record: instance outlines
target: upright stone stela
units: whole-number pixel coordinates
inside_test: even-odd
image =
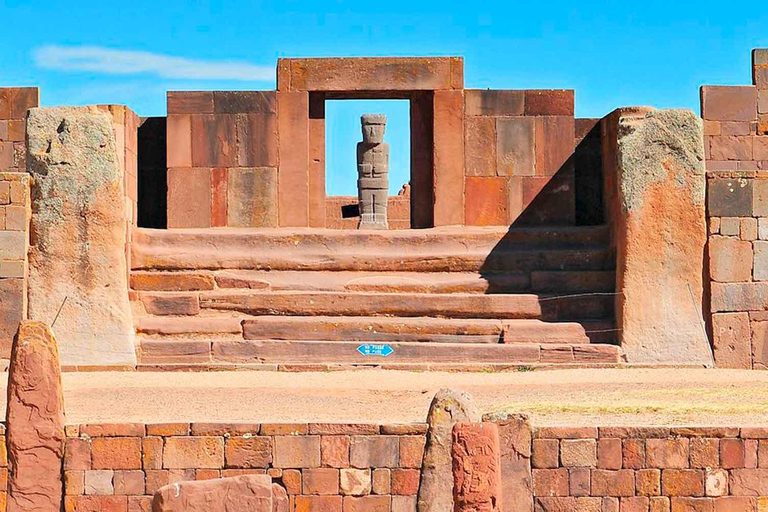
[[[389,145],[383,141],[387,121],[386,116],[379,114],[365,114],[361,118],[363,141],[357,144],[358,184],[358,192],[360,212],[360,218],[359,229],[388,229],[387,217]]]

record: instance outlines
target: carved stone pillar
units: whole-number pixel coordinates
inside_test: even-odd
[[[358,192],[360,212],[360,218],[359,229],[388,229],[387,214],[389,145],[383,142],[386,125],[386,116],[378,114],[366,114],[361,117],[363,141],[357,144],[358,182]]]

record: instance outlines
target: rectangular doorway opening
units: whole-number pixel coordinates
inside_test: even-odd
[[[362,140],[361,123],[360,119],[363,114],[383,114],[388,116],[384,141],[389,144],[389,197],[387,209],[389,229],[409,229],[411,225],[411,199],[410,194],[411,168],[411,134],[410,101],[406,99],[330,99],[325,101],[325,153],[326,227],[336,229],[356,229],[359,221],[357,179],[357,144]]]

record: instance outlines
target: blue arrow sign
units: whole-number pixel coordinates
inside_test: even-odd
[[[364,344],[357,347],[358,352],[365,356],[377,356],[384,357],[388,356],[394,352],[394,349],[390,345],[384,344]]]

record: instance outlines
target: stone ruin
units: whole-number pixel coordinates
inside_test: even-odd
[[[55,323],[64,369],[111,367],[152,369],[308,365],[414,365],[424,368],[498,368],[561,365],[675,364],[740,368],[768,368],[768,248],[768,195],[764,173],[768,165],[768,50],[754,50],[752,86],[701,87],[701,117],[689,111],[622,107],[597,120],[575,117],[573,90],[477,90],[464,87],[464,60],[458,57],[279,59],[275,91],[169,91],[166,117],[141,118],[128,107],[113,105],[73,108],[40,108],[37,88],[0,88],[0,354],[7,358],[17,326],[26,319]],[[410,101],[411,178],[403,194],[388,197],[383,118],[363,116],[364,140],[358,148],[360,197],[328,197],[325,191],[325,101],[362,98]]]

